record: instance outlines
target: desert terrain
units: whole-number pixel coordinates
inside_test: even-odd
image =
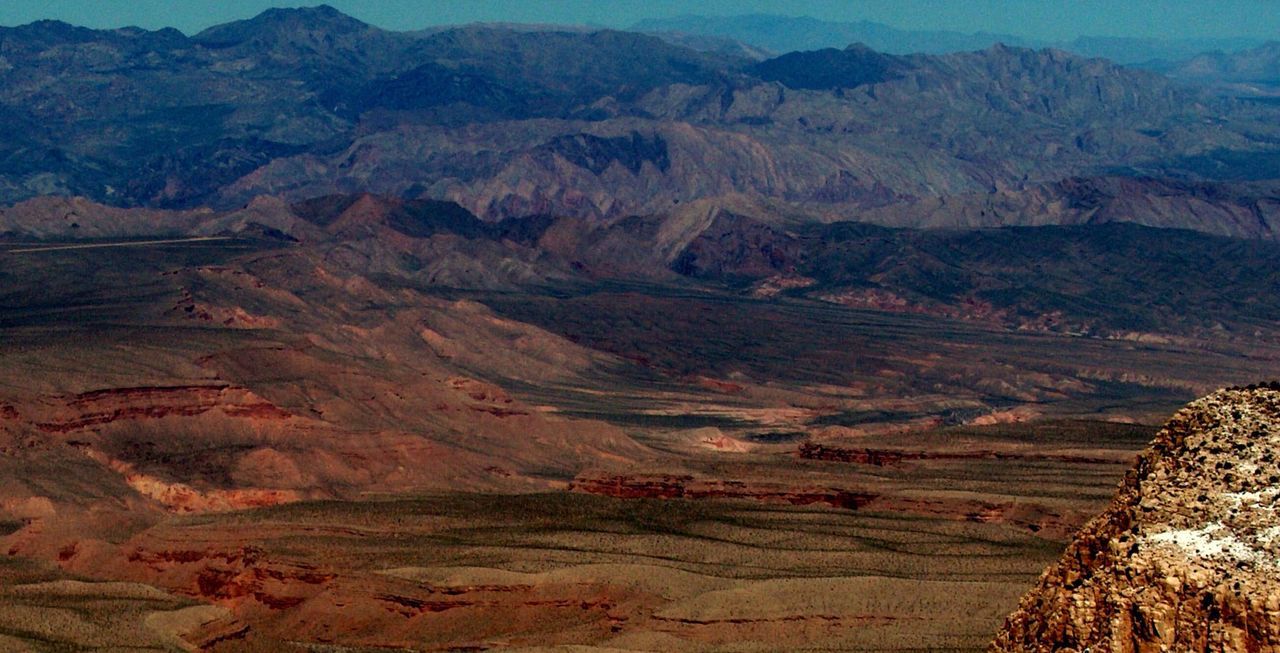
[[[6,250],[6,290],[5,341],[6,638],[33,650],[202,648],[208,650],[467,650],[593,647],[600,650],[978,650],[1074,530],[1101,508],[1161,417],[1203,385],[1266,372],[1266,350],[1172,344],[1017,331],[952,317],[856,309],[801,298],[765,297],[699,284],[604,284],[547,294],[438,290],[334,271],[329,246],[243,236],[214,241],[15,244]]]
[[[169,28],[94,29],[48,19],[0,29],[0,651],[980,651],[995,640],[1024,651],[1054,610],[1077,596],[1069,550],[1090,558],[1095,515],[1131,515],[1135,462],[1181,405],[1219,389],[1274,379],[1280,357],[1280,106],[1267,100],[1274,46],[1129,66],[1060,49],[990,44],[961,51],[880,51],[858,43],[778,52],[715,34],[501,23],[391,31],[324,7],[276,9],[188,34]],[[1181,52],[1192,45],[1132,42],[1131,51]],[[1097,595],[1132,599],[1131,587],[1105,581]]]

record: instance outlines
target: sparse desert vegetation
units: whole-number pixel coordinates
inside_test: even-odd
[[[708,651],[979,651],[1000,631],[1031,651],[1040,632],[1071,642],[1105,622],[1149,645],[1170,619],[1132,611],[1133,587],[1060,615],[1095,585],[1040,574],[1072,543],[1061,574],[1124,571],[1125,528],[1098,530],[1094,515],[1164,514],[1156,503],[1113,503],[1136,491],[1134,460],[1178,406],[1219,388],[1275,379],[1280,353],[1280,103],[1274,102],[1278,49],[1251,42],[1189,60],[1081,57],[1103,50],[1185,57],[1204,40],[1076,39],[1045,50],[988,42],[962,52],[941,44],[994,37],[769,17],[674,20],[690,32],[492,23],[392,31],[326,7],[279,8],[193,32],[135,27],[99,30],[46,19],[0,30],[0,651]],[[780,53],[706,29],[759,37],[762,26],[784,42],[850,34],[927,49],[880,52],[853,42]],[[1221,591],[1228,614],[1273,615],[1277,601],[1239,602]],[[1204,434],[1242,418],[1226,407],[1185,431]],[[1199,499],[1197,505],[1256,504],[1275,493]],[[1182,528],[1141,542],[1199,541],[1207,531]],[[1245,456],[1225,484],[1268,467]],[[1274,533],[1253,528],[1239,536],[1267,547]],[[212,11],[213,3],[173,3],[170,12]],[[1251,439],[1269,442],[1269,425],[1248,420]],[[444,4],[398,3],[398,12],[436,11]],[[1158,478],[1192,488],[1183,467]],[[97,3],[103,20],[134,5]],[[1166,587],[1194,579],[1151,572]]]

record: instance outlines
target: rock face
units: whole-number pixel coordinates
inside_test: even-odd
[[[990,651],[1085,651],[1144,652],[1167,651],[1280,651],[1280,460],[1280,383],[1261,387],[1223,390],[1190,404],[1171,419],[1127,475],[1111,507],[1084,527],[1059,562],[1042,576],[1037,587],[1026,596],[991,645]]]

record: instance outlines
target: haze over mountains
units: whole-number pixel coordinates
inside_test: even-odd
[[[50,20],[0,30],[0,649],[64,650],[90,647],[168,650],[548,650],[980,650],[1076,528],[1105,504],[1131,459],[1171,409],[1198,395],[1275,374],[1280,348],[1280,106],[1264,99],[1270,48],[1170,63],[1155,72],[1057,50],[991,45],[957,53],[909,54],[853,43],[772,54],[721,36],[489,24],[391,33],[324,7],[277,10],[187,36],[175,30],[92,30]]]
[[[733,196],[752,202],[785,202],[818,220],[851,219],[869,208],[896,204],[909,214],[934,198],[996,193],[1050,192],[1062,178],[1111,176],[1170,177],[1261,200],[1271,191],[1219,186],[1267,176],[1277,131],[1268,107],[1233,105],[1146,73],[1059,52],[1000,47],[945,56],[892,56],[862,48],[789,54],[764,62],[688,49],[635,33],[529,31],[477,26],[420,33],[389,33],[323,8],[273,11],[186,37],[175,31],[92,31],[50,21],[4,30],[4,151],[0,164],[0,198],[11,202],[42,194],[80,195],[118,206],[235,207],[262,193],[301,199],[334,192],[369,191],[393,196],[454,200],[486,220],[545,212],[599,218],[668,212],[681,201]]]
[[[754,14],[735,16],[700,16],[692,15],[644,20],[632,26],[632,30],[662,34],[670,33],[732,39],[775,53],[846,46],[850,43],[861,43],[880,51],[896,54],[939,54],[984,49],[996,43],[1017,47],[1062,49],[1082,56],[1106,58],[1124,64],[1143,64],[1156,61],[1178,61],[1209,52],[1234,52],[1262,45],[1261,39],[1236,38],[1166,39],[1126,37],[1100,37],[1082,36],[1069,41],[1047,41],[1000,33],[910,30],[901,29],[870,21],[837,22],[805,17]]]
[[[1201,53],[1175,65],[1161,67],[1173,78],[1214,86],[1222,93],[1250,97],[1276,97],[1280,92],[1280,43],[1270,42],[1252,49],[1228,53],[1218,52]]]

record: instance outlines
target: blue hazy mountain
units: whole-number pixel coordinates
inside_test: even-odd
[[[906,30],[871,21],[834,22],[808,17],[791,17],[762,14],[733,16],[685,16],[641,21],[631,28],[637,31],[705,36],[731,39],[776,53],[836,47],[842,48],[852,43],[862,43],[875,50],[892,54],[940,54],[984,49],[995,43],[1030,48],[1053,47],[1086,56],[1107,58],[1122,64],[1133,64],[1159,60],[1183,60],[1204,52],[1236,52],[1261,45],[1262,40],[1243,38],[1196,39],[1163,39],[1083,36],[1070,41],[1044,41],[1008,34],[977,32]]]

